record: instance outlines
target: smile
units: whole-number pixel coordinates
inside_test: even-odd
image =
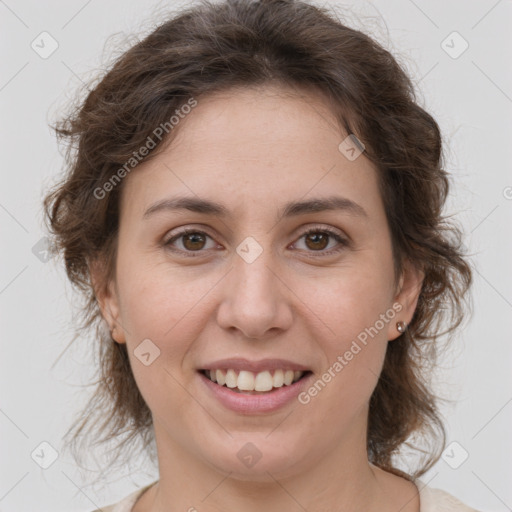
[[[274,370],[266,370],[258,372],[254,372],[245,370],[236,371],[235,369],[212,369],[210,370],[203,370],[202,373],[210,380],[220,386],[225,386],[236,392],[253,393],[265,393],[284,386],[289,386],[301,379],[308,372],[278,369]]]
[[[295,403],[299,394],[306,388],[313,377],[313,372],[306,369],[299,369],[289,369],[279,368],[277,360],[265,367],[263,362],[258,364],[242,364],[246,369],[235,369],[226,364],[223,368],[215,368],[214,364],[208,369],[200,369],[197,373],[207,395],[224,408],[236,413],[246,415],[258,415],[276,412]],[[273,366],[275,369],[265,369]],[[247,368],[253,366],[252,370]]]

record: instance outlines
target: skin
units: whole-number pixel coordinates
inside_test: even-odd
[[[104,293],[97,286],[100,305],[118,343],[126,343],[136,382],[153,415],[161,479],[137,501],[134,512],[205,511],[319,511],[350,510],[419,512],[419,501],[415,484],[369,464],[366,449],[367,407],[382,367],[387,345],[399,336],[396,321],[411,321],[421,287],[422,274],[408,265],[395,282],[390,234],[374,167],[363,154],[351,162],[337,148],[344,138],[323,98],[316,93],[271,87],[236,89],[199,99],[197,107],[180,123],[176,139],[162,152],[127,175],[122,196],[116,273]],[[275,412],[257,415],[238,414],[227,409],[207,394],[196,370],[207,362],[227,357],[282,358],[306,365],[319,377],[350,348],[352,341],[398,302],[403,308],[306,406],[294,401]],[[332,196],[334,192],[360,205],[367,215],[359,216],[347,211],[324,211],[277,219],[285,202]],[[143,214],[154,202],[177,195],[205,198],[221,203],[233,214],[231,218],[187,211],[163,211],[143,220]],[[303,235],[308,227],[331,228],[350,241],[345,247],[331,237],[325,246]],[[173,247],[196,257],[174,253],[164,244],[183,226],[207,233],[203,243],[191,244],[186,236],[174,240]],[[160,348],[160,356],[147,367],[134,356],[134,349],[147,337]],[[237,246],[249,235],[258,241],[263,251],[250,265],[236,253]],[[250,441],[263,455],[252,468],[245,467],[236,455]],[[340,248],[339,252],[322,257],[327,250]],[[93,269],[94,282],[100,282],[100,275]]]

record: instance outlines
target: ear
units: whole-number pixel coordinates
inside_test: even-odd
[[[397,322],[404,322],[407,327],[412,320],[422,288],[424,277],[423,271],[413,265],[410,261],[406,260],[399,281],[394,299],[394,304],[393,308],[397,313],[393,321],[388,324],[388,340],[390,341],[399,337],[402,333],[397,328]]]
[[[114,279],[107,279],[107,274],[103,260],[94,260],[89,267],[91,281],[101,313],[109,328],[112,338],[119,343],[126,343],[125,333],[120,321],[120,312],[117,288]]]

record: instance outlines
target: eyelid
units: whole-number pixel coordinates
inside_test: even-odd
[[[302,236],[311,232],[316,232],[316,231],[329,233],[333,235],[336,235],[349,241],[349,237],[341,230],[332,226],[320,224],[309,225],[305,228],[301,226],[296,232]]]

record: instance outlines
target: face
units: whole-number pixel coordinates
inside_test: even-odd
[[[403,274],[395,287],[391,239],[374,167],[363,154],[351,160],[341,144],[347,135],[340,132],[328,107],[318,95],[268,88],[236,90],[203,98],[180,124],[176,139],[162,153],[135,169],[126,179],[122,197],[116,273],[109,292],[100,298],[104,315],[116,329],[116,341],[126,343],[136,382],[153,415],[159,453],[180,456],[241,479],[257,479],[269,472],[282,477],[303,471],[332,457],[356,458],[365,442],[368,403],[381,370],[388,342],[399,336],[395,323],[412,319],[421,280],[411,271]],[[188,207],[178,204],[177,198],[189,199]]]

